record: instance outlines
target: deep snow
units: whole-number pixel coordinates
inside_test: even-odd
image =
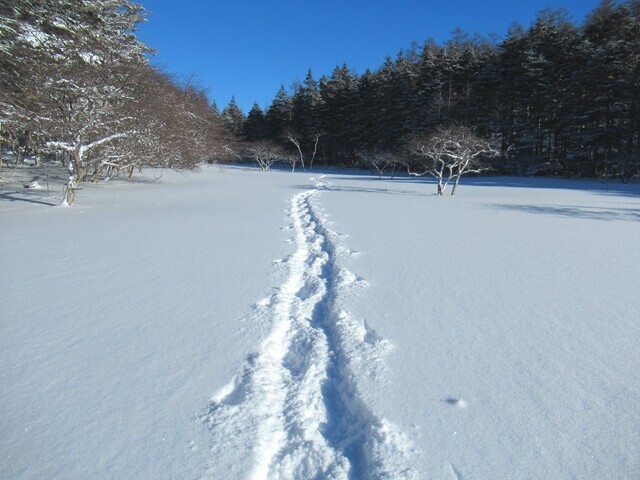
[[[0,191],[2,289],[0,295],[1,478],[281,478],[558,479],[562,478],[640,478],[640,366],[639,276],[640,187],[595,182],[540,179],[464,179],[455,197],[438,198],[428,180],[403,178],[388,180],[336,172],[325,174],[211,167],[187,176],[165,171],[159,182],[116,182],[83,188],[73,208],[50,208],[56,194],[4,185]]]

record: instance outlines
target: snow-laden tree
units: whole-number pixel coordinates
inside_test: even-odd
[[[12,132],[27,131],[43,138],[49,151],[63,152],[70,176],[65,197],[65,202],[72,205],[78,184],[86,178],[89,163],[112,153],[106,148],[118,143],[121,155],[125,139],[134,137],[140,120],[136,116],[139,101],[137,75],[140,67],[148,64],[145,55],[151,50],[135,37],[135,26],[144,20],[146,13],[141,5],[125,0],[10,0],[2,10],[2,26],[0,30],[0,54],[2,93],[0,100],[0,113],[4,128]]]
[[[267,141],[260,141],[250,145],[247,151],[247,155],[255,161],[263,171],[267,171],[275,163],[283,161],[288,161],[292,158],[285,153],[283,149],[277,144]],[[295,156],[293,161],[291,162],[295,162]]]
[[[223,110],[221,114],[225,124],[231,133],[240,136],[243,132],[246,119],[244,114],[237,104],[235,97],[232,97],[229,103]]]
[[[416,176],[432,175],[437,181],[437,195],[444,195],[448,185],[453,181],[451,195],[455,194],[456,189],[462,176],[468,173],[478,173],[486,169],[484,161],[489,158],[498,154],[497,150],[486,140],[477,135],[469,128],[462,126],[440,127],[433,133],[427,136],[416,136],[408,142],[407,148],[414,160],[408,162],[404,162],[409,174]]]

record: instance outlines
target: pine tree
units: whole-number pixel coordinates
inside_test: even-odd
[[[336,68],[330,76],[321,78],[318,88],[310,72],[290,99],[281,88],[268,114],[271,138],[281,137],[283,131],[295,132],[296,138],[304,143],[318,123],[323,133],[321,147],[326,161],[343,165],[350,162],[355,152],[394,151],[402,146],[404,137],[421,133],[426,134],[444,125],[464,125],[500,144],[504,171],[517,174],[614,175],[627,179],[640,174],[640,20],[640,0],[603,0],[580,29],[570,21],[562,10],[544,9],[528,29],[514,24],[501,44],[477,37],[471,38],[458,28],[444,45],[428,40],[420,51],[414,45],[406,54],[402,52],[394,59],[388,58],[375,72],[367,71],[359,78],[344,65]]]
[[[355,123],[357,116],[357,77],[345,64],[334,69],[330,78],[323,77],[320,82],[320,92],[322,100],[321,122],[322,130],[326,133],[323,139],[323,145],[326,159],[335,164],[345,164],[355,159],[356,135]]]
[[[234,96],[233,95],[229,103],[223,110],[221,114],[225,124],[231,133],[236,136],[242,135],[244,126],[245,118],[244,114],[237,104]]]
[[[313,77],[312,71],[309,70],[305,79],[304,83],[297,88],[292,98],[292,129],[300,136],[303,143],[306,143],[313,139],[315,135],[319,133],[320,127],[320,113],[322,100],[320,94],[318,83]]]
[[[252,142],[265,139],[267,134],[267,127],[265,115],[259,105],[255,101],[247,116],[247,118],[244,124],[244,135],[248,141]]]
[[[626,178],[635,175],[634,158],[639,154],[640,128],[639,108],[640,72],[640,18],[633,14],[634,2],[624,5],[616,5],[614,1],[603,0],[587,19],[584,26],[584,39],[590,50],[580,81],[586,101],[581,104],[580,112],[586,123],[581,139],[590,146],[590,156],[595,163],[595,173],[606,175],[619,174]]]
[[[416,96],[417,109],[416,114],[418,118],[417,123],[421,126],[423,130],[428,130],[439,124],[441,120],[442,102],[442,91],[443,87],[442,72],[439,61],[442,48],[432,40],[428,40],[424,45],[417,65]]]
[[[292,109],[291,100],[284,87],[285,86],[281,86],[278,91],[273,101],[266,112],[266,119],[267,137],[277,143],[284,143],[288,131],[290,130],[292,121]]]
[[[356,116],[354,124],[354,136],[353,138],[356,149],[360,152],[371,151],[382,148],[382,135],[384,123],[384,119],[379,105],[378,82],[377,77],[369,69],[359,78],[358,85],[356,112]]]

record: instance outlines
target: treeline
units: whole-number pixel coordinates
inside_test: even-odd
[[[124,0],[4,0],[0,6],[0,138],[3,151],[12,150],[19,161],[26,155],[34,156],[40,162],[47,157],[56,157],[69,169],[70,177],[65,200],[71,205],[79,182],[116,175],[123,171],[129,173],[143,165],[190,168],[214,157],[224,158],[235,139],[224,126],[220,114],[210,103],[205,92],[190,84],[181,84],[149,64],[147,56],[152,50],[136,38],[136,25],[145,20],[146,11],[138,4]]]
[[[458,32],[444,45],[430,41],[387,59],[379,69],[358,75],[346,65],[336,67],[332,74],[316,81],[310,71],[303,82],[289,92],[281,87],[265,113],[256,103],[245,118],[233,100],[222,112],[228,128],[254,146],[281,150],[271,157],[294,157],[336,166],[351,166],[368,158],[402,154],[412,138],[452,125],[469,127],[479,135],[492,140],[502,154],[493,164],[495,171],[512,174],[538,174],[572,176],[617,176],[627,180],[640,174],[640,0],[618,3],[613,0],[604,0],[580,26],[573,24],[562,11],[544,10],[528,29],[514,26],[500,43]]]
[[[198,86],[178,81],[149,64],[151,49],[136,37],[136,26],[147,18],[142,5],[126,0],[4,0],[0,5],[0,150],[14,152],[18,161],[28,155],[37,159],[56,158],[68,168],[70,177],[65,200],[72,204],[78,183],[135,171],[143,165],[190,168],[208,161],[236,161],[250,158],[266,168],[277,160],[304,167],[314,165],[395,167],[406,164],[418,140],[431,138],[433,133],[449,127],[449,132],[471,132],[481,140],[489,140],[497,154],[486,159],[497,173],[630,178],[640,175],[640,0],[604,0],[578,27],[559,11],[544,10],[529,28],[512,27],[502,42],[469,36],[459,30],[444,44],[428,41],[388,59],[376,70],[357,74],[345,64],[316,81],[310,70],[304,81],[289,91],[282,87],[265,112],[256,103],[246,117],[233,99],[220,113]],[[473,167],[480,172],[486,164]]]

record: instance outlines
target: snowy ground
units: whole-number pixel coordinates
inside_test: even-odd
[[[420,179],[379,180],[364,175],[261,172],[250,169],[213,167],[187,175],[165,172],[159,180],[90,185],[80,191],[74,208],[52,208],[60,196],[59,184],[38,190],[24,190],[16,182],[0,186],[2,284],[0,291],[0,478],[339,479],[490,479],[640,478],[640,320],[640,249],[640,187],[595,182],[536,179],[465,179],[456,197],[438,198],[433,184]]]

